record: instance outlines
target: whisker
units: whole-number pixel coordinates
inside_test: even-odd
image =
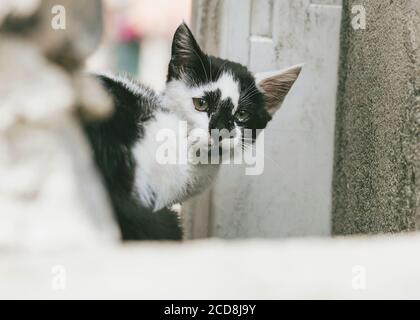
[[[248,98],[250,94],[255,92],[258,91],[258,90],[253,87],[252,88],[252,84],[243,92],[245,92],[242,98],[243,99],[248,99]]]
[[[246,98],[249,99],[253,97],[259,93],[261,92],[259,90],[255,90],[253,91],[248,95],[247,96]]]
[[[241,104],[247,104],[252,105],[253,103],[250,99],[259,93],[261,92],[258,90],[252,89],[252,90],[245,95],[246,96],[241,97],[240,102],[241,100]]]
[[[244,97],[245,97],[252,92],[258,91],[258,88],[255,87],[253,83],[251,83],[244,91]]]

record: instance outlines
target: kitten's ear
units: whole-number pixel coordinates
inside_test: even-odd
[[[272,116],[279,109],[287,94],[295,82],[299,75],[303,66],[304,65],[297,65],[278,72],[260,73],[255,76],[257,85],[263,93],[265,97],[266,105],[266,111]]]
[[[177,29],[174,35],[172,45],[171,59],[171,63],[176,67],[180,67],[189,66],[195,63],[200,63],[200,59],[205,61],[205,56],[195,39],[191,31],[188,27],[184,21]]]

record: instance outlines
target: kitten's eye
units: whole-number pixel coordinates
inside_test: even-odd
[[[248,112],[243,110],[239,110],[239,111],[235,113],[235,119],[239,122],[243,122],[241,123],[248,121],[250,117],[250,113]]]
[[[208,103],[205,99],[201,98],[194,98],[192,99],[196,110],[202,112],[206,111],[208,108]]]

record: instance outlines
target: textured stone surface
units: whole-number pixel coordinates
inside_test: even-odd
[[[340,83],[338,97],[336,132],[336,148],[333,215],[333,234],[343,234],[395,232],[419,228],[418,220],[420,208],[420,6],[419,0],[394,1],[372,0],[350,0],[345,2],[343,13]],[[356,4],[365,6],[367,14],[367,30],[353,30],[351,26],[351,7]]]

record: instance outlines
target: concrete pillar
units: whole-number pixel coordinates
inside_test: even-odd
[[[333,234],[375,233],[406,231],[419,229],[420,205],[420,2],[416,0],[385,1],[381,0],[344,0],[341,42],[341,58],[336,125],[335,170],[333,186]],[[366,10],[366,30],[360,23],[359,17]]]

